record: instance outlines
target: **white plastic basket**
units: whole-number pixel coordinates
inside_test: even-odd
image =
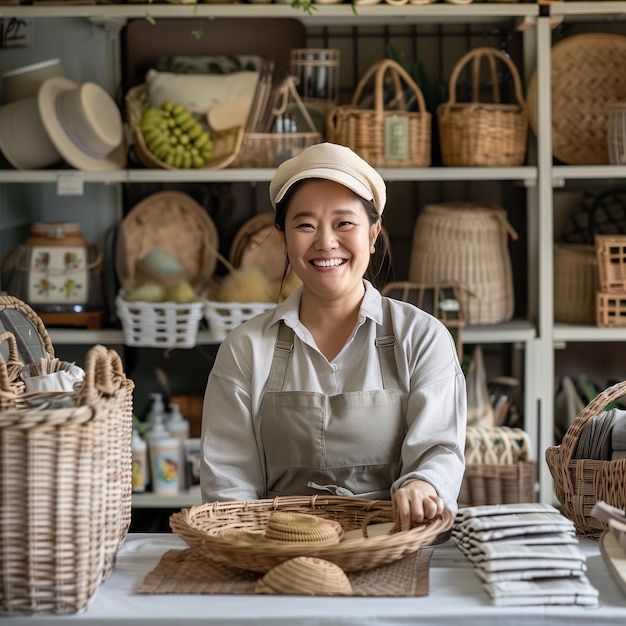
[[[117,313],[121,321],[125,337],[125,344],[131,346],[153,347],[164,348],[172,347],[179,348],[190,348],[196,345],[199,322],[202,320],[204,304],[202,301],[185,304],[179,304],[172,302],[155,303],[139,301],[126,301],[120,293],[116,299]]]
[[[205,303],[205,316],[212,336],[216,339],[220,340],[225,338],[229,331],[235,327],[259,314],[272,309],[276,306],[275,303],[267,302],[220,302],[207,300]]]

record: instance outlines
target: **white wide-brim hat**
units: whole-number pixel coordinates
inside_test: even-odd
[[[126,164],[126,154],[121,113],[113,98],[99,85],[89,82],[80,85],[66,78],[60,77],[53,77],[44,81],[37,95],[40,117],[50,139],[65,161],[77,169],[93,171],[123,169]]]
[[[7,160],[14,168],[22,170],[41,169],[54,165],[62,160],[62,156],[51,141],[41,120],[39,112],[38,97],[32,97],[10,103],[0,107],[0,149]]]

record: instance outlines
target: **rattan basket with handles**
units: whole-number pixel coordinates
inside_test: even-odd
[[[622,381],[604,390],[585,407],[578,414],[564,436],[560,445],[548,447],[545,453],[545,458],[554,481],[555,494],[561,506],[562,513],[574,523],[578,535],[596,538],[606,529],[606,524],[593,516],[591,510],[597,501],[602,500],[622,510],[626,509],[626,459],[618,460],[576,459],[574,456],[580,436],[590,420],[603,411],[608,404],[626,395],[626,381]]]
[[[243,569],[264,572],[281,563],[297,556],[308,556],[321,558],[337,564],[346,572],[364,570],[395,561],[431,543],[452,527],[453,514],[447,508],[443,514],[405,531],[393,530],[388,534],[362,538],[330,545],[318,545],[302,543],[280,543],[261,540],[270,515],[277,510],[320,516],[340,523],[345,531],[362,528],[366,534],[368,524],[376,522],[390,522],[394,520],[391,501],[371,500],[357,497],[315,496],[283,496],[275,498],[245,501],[213,502],[181,510],[170,517],[170,525],[174,533],[181,537],[193,548],[205,554],[210,559]]]
[[[480,47],[472,50],[463,56],[455,66],[449,80],[449,100],[438,107],[437,114],[443,163],[448,166],[517,166],[524,163],[526,152],[528,125],[528,117],[518,70],[510,58],[496,48]],[[502,61],[510,72],[513,80],[515,103],[505,104],[500,102],[501,98],[497,70],[497,61]],[[457,102],[457,83],[462,71],[471,62],[472,101],[468,103]],[[483,59],[487,62],[494,101],[490,103],[480,102],[480,83],[481,63]]]
[[[383,59],[370,67],[359,82],[349,105],[340,105],[329,112],[327,119],[327,134],[330,141],[350,147],[374,167],[429,167],[431,160],[431,115],[427,110],[421,90],[402,66],[391,59]],[[374,84],[374,109],[366,109],[360,104],[366,87],[373,78]],[[390,78],[394,95],[389,108],[385,108],[385,78]],[[408,95],[415,98],[418,111],[409,111]],[[403,89],[403,81],[408,88]],[[396,146],[395,140],[401,140]]]

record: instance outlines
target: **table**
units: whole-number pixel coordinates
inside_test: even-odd
[[[469,562],[451,541],[436,547],[432,556],[430,574],[430,594],[424,597],[412,598],[314,597],[241,595],[138,595],[132,591],[159,561],[162,554],[169,549],[182,549],[188,546],[174,534],[128,534],[120,549],[114,571],[100,588],[86,612],[70,616],[55,616],[49,615],[0,618],[0,626],[38,625],[63,626],[84,622],[90,626],[118,625],[183,626],[199,625],[240,626],[404,626],[413,624],[421,626],[556,626],[623,625],[626,621],[626,598],[613,580],[599,550],[598,542],[583,539],[580,546],[587,558],[588,576],[592,584],[600,590],[602,604],[597,608],[570,606],[502,607],[492,606]]]

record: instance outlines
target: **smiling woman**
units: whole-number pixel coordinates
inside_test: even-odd
[[[275,211],[275,224],[285,241],[285,277],[291,268],[303,283],[285,302],[234,329],[221,346],[207,384],[203,417],[201,486],[204,501],[261,499],[275,496],[326,493],[375,499],[392,499],[397,520],[403,529],[441,514],[445,508],[455,513],[464,467],[464,443],[466,423],[465,380],[450,333],[437,319],[408,303],[382,297],[369,280],[389,254],[388,236],[381,222],[386,200],[386,186],[378,172],[349,148],[329,143],[314,145],[278,167],[270,185],[270,198]]]

